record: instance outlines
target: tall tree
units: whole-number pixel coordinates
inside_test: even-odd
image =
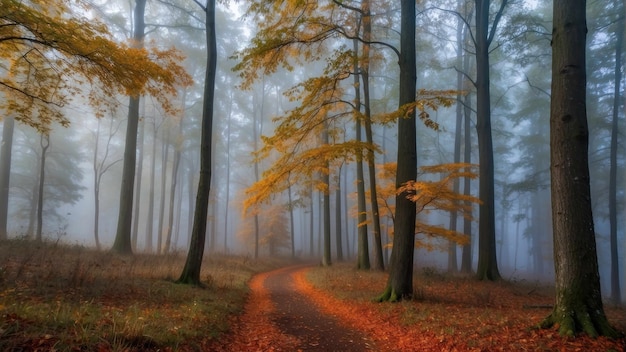
[[[559,325],[559,334],[571,336],[580,331],[594,337],[600,335],[616,337],[617,333],[609,324],[603,309],[597,259],[594,226],[591,205],[588,154],[589,135],[586,112],[586,0],[555,0],[553,4],[552,73],[550,120],[551,190],[556,282],[556,301],[553,312],[539,325],[544,328]]]
[[[330,206],[330,161],[327,160],[325,166],[328,172],[324,172],[321,176],[324,187],[323,198],[323,245],[322,266],[329,266],[332,264],[331,257],[331,228],[330,213],[331,215]],[[327,123],[324,123],[324,127],[321,138],[323,144],[329,145],[329,135]]]
[[[176,193],[178,182],[181,154],[182,154],[183,130],[183,122],[184,114],[177,122],[177,131],[173,142],[174,150],[174,156],[171,174],[170,190],[168,212],[168,222],[164,247],[164,253],[168,253],[170,251],[172,244],[172,234],[174,227],[174,213]],[[185,98],[187,93],[182,93]],[[177,246],[175,242],[173,246]],[[182,106],[185,106],[184,101]],[[180,204],[177,208],[180,209]]]
[[[369,247],[369,242],[368,238],[366,206],[363,164],[363,153],[357,154],[356,162],[357,216],[357,269],[370,270]],[[360,114],[361,100],[361,93],[359,76],[354,74],[355,104],[357,114]],[[358,52],[358,39],[353,39],[353,49],[355,54],[354,63],[354,72],[358,72],[359,67]],[[362,137],[362,118],[356,117],[356,141],[361,143]]]
[[[8,206],[11,169],[11,162],[13,142],[14,126],[14,119],[12,116],[4,117],[3,131],[0,152],[0,240],[4,240],[8,238],[7,228],[8,222]]]
[[[378,300],[383,301],[396,301],[411,297],[413,293],[413,269],[416,211],[416,204],[408,198],[408,192],[399,192],[396,197],[395,221],[394,226],[393,249],[391,254],[388,280],[385,290]],[[413,103],[416,98],[416,56],[415,33],[416,26],[415,15],[415,1],[409,0],[401,0],[401,32],[399,62],[400,69],[399,86],[399,110],[406,109],[407,104]],[[408,109],[398,122],[397,168],[396,181],[396,189],[408,182],[416,180],[417,172],[416,127],[416,116],[415,109]]]
[[[615,44],[614,87],[611,130],[610,153],[609,194],[609,211],[610,233],[611,269],[611,299],[618,304],[621,300],[620,278],[619,271],[617,228],[617,170],[618,166],[617,162],[618,146],[618,124],[620,112],[620,101],[622,101],[621,91],[623,44],[624,36],[625,12],[626,8],[624,0],[617,0],[613,2],[619,10],[618,14],[619,18],[615,24],[616,28],[615,33]]]
[[[463,150],[464,148],[463,162],[469,164],[471,163],[471,151],[472,147],[471,138],[471,101],[470,94],[465,94],[463,101],[463,115],[464,125],[463,130],[464,136],[463,140],[464,144]],[[472,252],[471,240],[462,247],[461,272],[468,274],[472,272]],[[471,238],[472,230],[472,225],[471,220],[466,216],[463,221],[463,232]],[[465,196],[471,196],[471,182],[470,178],[464,178],[463,192]],[[464,55],[463,62],[463,72],[469,72],[470,66],[470,55]],[[465,82],[464,86],[467,87],[471,84],[466,76],[463,82]],[[466,43],[468,35],[468,31],[466,28],[464,35],[467,38],[463,39]],[[470,206],[470,202],[466,201],[466,206]]]
[[[100,157],[100,142],[101,120],[98,120],[97,127],[95,134],[95,143],[93,156],[94,186],[94,237],[97,249],[101,248],[100,244],[99,233],[100,205],[100,188],[104,174],[114,165],[122,159],[118,159],[113,161],[109,161],[109,154],[111,151],[111,142],[116,133],[119,129],[121,123],[116,123],[112,117],[109,122],[108,134],[104,148],[104,154]]]
[[[203,107],[201,133],[200,164],[200,170],[194,215],[194,220],[191,232],[191,240],[189,250],[184,268],[177,282],[186,284],[201,285],[200,272],[204,252],[207,223],[207,216],[210,188],[212,156],[212,135],[216,69],[217,65],[217,57],[215,15],[215,0],[207,0],[206,5],[193,0],[205,13],[207,59],[204,87]]]
[[[45,169],[47,152],[50,145],[50,139],[48,133],[42,133],[40,137],[40,142],[41,150],[39,168],[38,188],[37,215],[36,241],[41,242],[42,240],[43,218],[44,193],[45,177]]]
[[[370,93],[369,70],[370,72],[370,44],[372,36],[372,22],[370,4],[370,0],[363,0],[361,6],[363,26],[363,52],[361,60],[359,60],[359,71],[361,74],[363,89],[364,119],[363,124],[365,128],[367,142],[371,145],[374,143],[373,138]],[[376,181],[375,154],[373,149],[368,149],[367,154],[370,200],[374,248],[373,252],[374,258],[374,269],[379,270],[384,270],[384,264],[382,244],[380,218],[377,192]]]
[[[157,125],[156,117],[153,117],[153,128],[151,158],[151,164],[149,182],[149,197],[147,206],[148,210],[146,223],[145,236],[144,250],[149,253],[153,252],[154,223],[155,185],[156,161],[156,152],[158,131],[160,124]]]
[[[116,236],[112,249],[115,252],[123,254],[132,254],[132,243],[131,239],[132,235],[133,203],[137,146],[137,138],[139,119],[140,96],[130,96],[129,107],[127,121],[122,180],[120,192],[120,201],[117,228]],[[136,0],[133,15],[134,22],[133,35],[134,45],[142,48],[145,35],[145,12],[146,0]]]
[[[482,202],[479,208],[479,246],[477,274],[478,279],[496,280],[500,278],[496,256],[496,252],[494,188],[494,164],[491,125],[491,114],[489,64],[489,54],[490,46],[495,36],[497,27],[507,4],[507,0],[502,0],[491,27],[489,27],[490,17],[490,0],[476,0],[476,59],[477,117],[476,125],[478,138],[480,174],[479,185],[479,197]]]
[[[166,195],[167,181],[166,183],[167,175],[167,166],[169,157],[170,135],[171,127],[169,123],[164,126],[163,135],[162,134],[163,139],[161,147],[161,176],[160,195],[158,223],[157,230],[157,246],[156,250],[157,254],[162,254],[164,251],[164,228]]]
[[[135,180],[135,203],[133,209],[134,213],[132,223],[132,247],[134,251],[136,251],[139,231],[139,218],[141,202],[141,198],[140,193],[142,188],[143,172],[144,147],[145,133],[145,116],[140,116],[139,121],[138,130],[137,153],[137,160]],[[145,99],[141,101],[145,107]]]

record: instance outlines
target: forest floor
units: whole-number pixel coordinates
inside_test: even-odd
[[[523,282],[480,282],[468,277],[448,276],[427,268],[416,276],[415,290],[416,296],[413,300],[392,304],[375,303],[371,300],[383,290],[386,280],[386,273],[355,271],[352,264],[339,264],[330,268],[314,267],[292,267],[258,275],[251,282],[252,293],[243,314],[234,324],[232,331],[211,346],[212,350],[225,351],[437,351],[626,351],[626,339],[590,338],[584,335],[573,338],[560,337],[554,329],[533,329],[550,311],[555,296],[549,287]],[[626,307],[608,306],[606,310],[610,321],[619,331],[626,331]],[[309,324],[305,329],[282,324],[286,310],[294,312],[292,325]],[[328,330],[318,330],[321,315],[330,320]]]
[[[284,260],[252,260],[246,257],[206,255],[201,278],[207,287],[199,288],[175,284],[174,280],[181,271],[185,258],[181,253],[163,256],[141,254],[130,257],[95,251],[78,246],[70,247],[53,244],[37,244],[27,241],[0,241],[0,351],[329,351],[626,351],[626,340],[592,339],[585,336],[562,338],[553,329],[541,330],[533,329],[550,311],[554,295],[551,288],[528,282],[480,282],[468,277],[453,276],[422,268],[415,275],[414,300],[397,303],[373,303],[372,298],[382,292],[387,278],[385,273],[353,270],[353,264],[341,263],[329,268],[293,264]],[[620,331],[626,331],[626,307],[605,305],[610,323]]]

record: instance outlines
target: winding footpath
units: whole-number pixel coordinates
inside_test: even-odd
[[[339,320],[320,311],[297,283],[297,278],[303,278],[308,266],[291,266],[255,276],[250,283],[251,293],[243,315],[236,321],[230,334],[220,341],[220,345],[210,348],[216,351],[343,351],[377,351],[373,342],[361,332],[345,325]]]

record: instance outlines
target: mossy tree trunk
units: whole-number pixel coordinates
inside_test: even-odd
[[[551,187],[554,245],[556,302],[552,313],[539,325],[544,328],[559,325],[559,334],[572,336],[581,331],[593,337],[600,335],[617,336],[616,332],[608,323],[603,308],[598,269],[594,227],[591,204],[588,161],[588,131],[586,111],[586,72],[585,43],[587,30],[586,25],[586,0],[555,0],[553,4],[552,73],[550,124],[551,174]]]

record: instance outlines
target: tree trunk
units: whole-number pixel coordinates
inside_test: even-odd
[[[470,94],[466,94],[464,98],[464,125],[463,129],[464,133],[464,156],[463,161],[468,164],[471,163],[471,151],[472,147],[471,138],[471,101]],[[466,217],[463,220],[463,233],[471,238],[470,239],[469,243],[463,246],[462,250],[461,267],[461,272],[467,274],[472,274],[472,246],[471,242],[472,236],[472,221]],[[466,197],[471,195],[471,178],[465,178],[464,181],[463,192]],[[469,72],[470,66],[470,55],[464,55],[463,64],[463,68],[464,72]],[[465,206],[474,208],[473,207],[470,201],[465,201]],[[466,87],[469,85],[466,77],[465,82]],[[464,35],[467,41],[467,29]]]
[[[290,230],[291,252],[291,257],[295,259],[295,237],[294,214],[294,206],[292,198],[291,188],[291,184],[288,176],[288,181],[289,185],[287,190],[288,192],[289,215],[290,217]]]
[[[160,199],[158,223],[157,232],[158,230],[157,243],[157,254],[161,254],[164,253],[164,225],[166,196],[167,192],[166,191],[167,166],[169,157],[170,135],[170,127],[169,124],[165,125],[165,129],[161,148],[162,152],[161,169],[161,174]]]
[[[455,141],[454,144],[454,163],[459,163],[460,161],[461,138],[463,111],[462,100],[463,96],[461,93],[464,88],[464,77],[462,71],[457,71],[457,89],[459,93],[457,94],[456,111]],[[459,17],[457,20],[457,30],[456,34],[457,46],[456,53],[457,65],[462,65],[463,59],[464,47],[463,34],[464,22]],[[455,273],[458,271],[457,255],[457,244],[453,241],[449,241],[448,248],[448,272]],[[457,211],[451,211],[450,214],[449,228],[452,232],[457,230]],[[455,178],[453,182],[453,192],[459,193],[460,183],[459,179]],[[461,7],[461,3],[459,3],[458,7]]]
[[[8,223],[8,205],[10,181],[11,166],[12,148],[14,128],[14,118],[10,116],[4,119],[0,158],[0,240],[6,240],[8,237],[7,227]]]
[[[95,135],[95,145],[93,157],[94,184],[94,238],[97,250],[101,249],[99,238],[99,206],[100,202],[99,197],[101,175],[101,167],[102,163],[98,163],[98,159],[99,143],[101,120],[98,120],[97,129]]]
[[[362,79],[363,89],[364,119],[363,124],[365,128],[366,140],[370,146],[374,146],[373,137],[370,104],[369,73],[370,47],[368,43],[371,39],[371,34],[372,30],[371,25],[370,0],[364,0],[361,7],[363,14],[363,41],[364,39],[362,60],[360,60],[360,70]],[[373,149],[367,149],[367,156],[369,178],[370,200],[372,223],[373,228],[374,262],[373,268],[382,271],[385,269],[383,254],[378,199],[376,185],[376,178],[375,155]]]
[[[314,198],[313,200],[314,192],[314,188],[313,184],[311,184],[310,195],[310,207],[309,240],[309,256],[312,257],[314,256]]]
[[[145,126],[145,117],[140,117],[139,120],[138,131],[137,154],[136,172],[135,197],[135,202],[133,210],[134,212],[132,226],[132,238],[131,242],[133,251],[137,251],[138,232],[139,218],[141,202],[141,193],[142,181],[144,148]],[[145,105],[145,99],[141,102]]]
[[[341,176],[342,168],[340,164],[337,174],[337,187],[335,191],[335,229],[336,249],[336,253],[337,261],[341,262],[344,260],[343,256],[342,233],[342,205],[341,197],[342,199],[341,184]]]
[[[413,271],[416,213],[416,203],[406,198],[409,195],[404,192],[396,196],[396,205],[394,231],[393,248],[390,259],[390,269],[386,288],[382,295],[378,297],[378,301],[396,301],[411,297],[413,293]],[[407,104],[414,102],[416,97],[416,80],[415,13],[415,1],[409,0],[401,0],[401,30],[399,66],[400,64],[399,93],[399,108],[402,109]],[[416,136],[416,120],[415,109],[411,109],[406,115],[398,120],[398,140],[396,186],[397,188],[409,181],[416,181],[417,165]]]
[[[44,195],[45,170],[46,154],[50,143],[48,134],[42,134],[40,139],[41,151],[39,174],[38,191],[37,214],[36,242],[42,242],[43,215]]]
[[[171,176],[170,191],[168,213],[168,224],[164,249],[164,253],[168,253],[170,250],[172,239],[172,233],[174,222],[174,209],[178,176],[178,172],[180,163],[182,144],[182,117],[179,122],[178,131],[174,147],[174,157],[172,171]]]
[[[477,75],[476,81],[477,95],[477,121],[476,126],[478,138],[479,156],[479,197],[481,201],[479,217],[479,246],[477,276],[478,280],[498,280],[500,276],[497,264],[496,253],[494,185],[494,165],[491,126],[490,103],[489,52],[489,48],[492,36],[489,30],[489,0],[476,0],[476,53]],[[497,22],[492,25],[491,32],[495,32]],[[502,0],[502,9],[507,0]]]
[[[159,193],[161,194],[161,198],[159,202],[159,223],[157,227],[158,234],[157,235],[157,254],[163,254],[163,234],[165,230],[163,224],[165,221],[165,203],[167,199],[166,194],[167,182],[167,164],[170,154],[170,126],[166,125],[163,131],[164,135],[161,144],[161,185]]]
[[[618,144],[618,121],[620,108],[621,92],[623,42],[624,32],[624,15],[623,0],[618,0],[614,2],[619,9],[620,20],[616,24],[615,64],[614,69],[614,90],[611,133],[610,152],[609,198],[610,245],[611,265],[611,300],[616,303],[621,302],[621,296],[619,266],[617,235],[617,172],[618,166],[617,162]]]
[[[555,0],[553,5],[552,74],[550,121],[551,187],[555,264],[556,280],[555,284],[556,300],[553,312],[540,324],[545,328],[557,324],[561,335],[573,336],[580,330],[594,337],[600,335],[615,337],[617,333],[608,323],[603,308],[598,268],[595,237],[591,203],[588,161],[588,131],[586,111],[586,60],[585,55],[586,41],[586,0]]]
[[[145,247],[145,251],[150,254],[153,250],[153,237],[154,215],[154,201],[155,179],[156,165],[155,167],[156,159],[156,155],[157,133],[158,131],[156,121],[154,121],[153,128],[153,139],[151,161],[150,183],[149,188],[149,192],[148,209],[146,230]]]
[[[367,222],[363,166],[363,156],[361,152],[357,157],[356,163],[357,185],[357,229],[358,233],[357,246],[357,269],[370,270],[369,251],[366,220]],[[362,140],[362,132],[360,110],[361,103],[359,75],[354,74],[355,100],[355,106],[357,107],[355,133],[356,131],[356,141],[359,142]],[[358,42],[355,38],[353,44],[355,55],[354,71],[359,72],[358,61]]]
[[[262,123],[264,112],[264,103],[265,81],[262,80],[261,98],[258,102],[258,96],[255,91],[253,98],[255,100],[254,105],[255,107],[260,105],[260,109],[255,109],[254,114],[253,128],[254,148],[255,151],[259,149],[258,143],[262,132]],[[259,255],[259,250],[260,232],[258,211],[254,213],[254,258],[257,259]],[[259,161],[255,161],[254,166],[255,182],[260,181]]]
[[[131,231],[132,224],[133,204],[133,194],[135,171],[137,138],[139,115],[139,97],[130,97],[129,106],[126,135],[123,168],[122,181],[120,193],[120,202],[118,219],[116,236],[112,251],[122,254],[132,254]],[[146,0],[136,0],[134,13],[135,25],[133,37],[137,46],[142,46],[145,35],[145,26],[144,17]]]
[[[216,66],[217,61],[215,23],[215,0],[209,0],[205,9],[206,15],[206,32],[207,62],[204,92],[203,111],[201,133],[201,157],[200,174],[194,216],[194,221],[191,236],[191,242],[186,262],[180,277],[177,282],[186,284],[201,285],[200,276],[201,266],[203,257],[207,224],[207,216],[209,195],[210,191],[211,169],[212,132]]]
[[[325,170],[322,174],[322,181],[325,186],[325,190],[323,193],[323,243],[323,249],[322,266],[332,266],[331,253],[331,235],[330,202],[330,162],[326,161]],[[325,122],[322,134],[322,143],[329,145],[328,125]]]
[[[349,260],[351,259],[351,251],[352,249],[350,239],[350,234],[349,217],[344,215],[344,222],[346,233],[345,232],[346,244],[346,259]],[[348,195],[348,182],[344,181],[344,188],[342,196],[344,201],[346,212],[347,214],[349,208]],[[343,179],[347,181],[348,169],[346,166],[343,171],[344,175]]]

